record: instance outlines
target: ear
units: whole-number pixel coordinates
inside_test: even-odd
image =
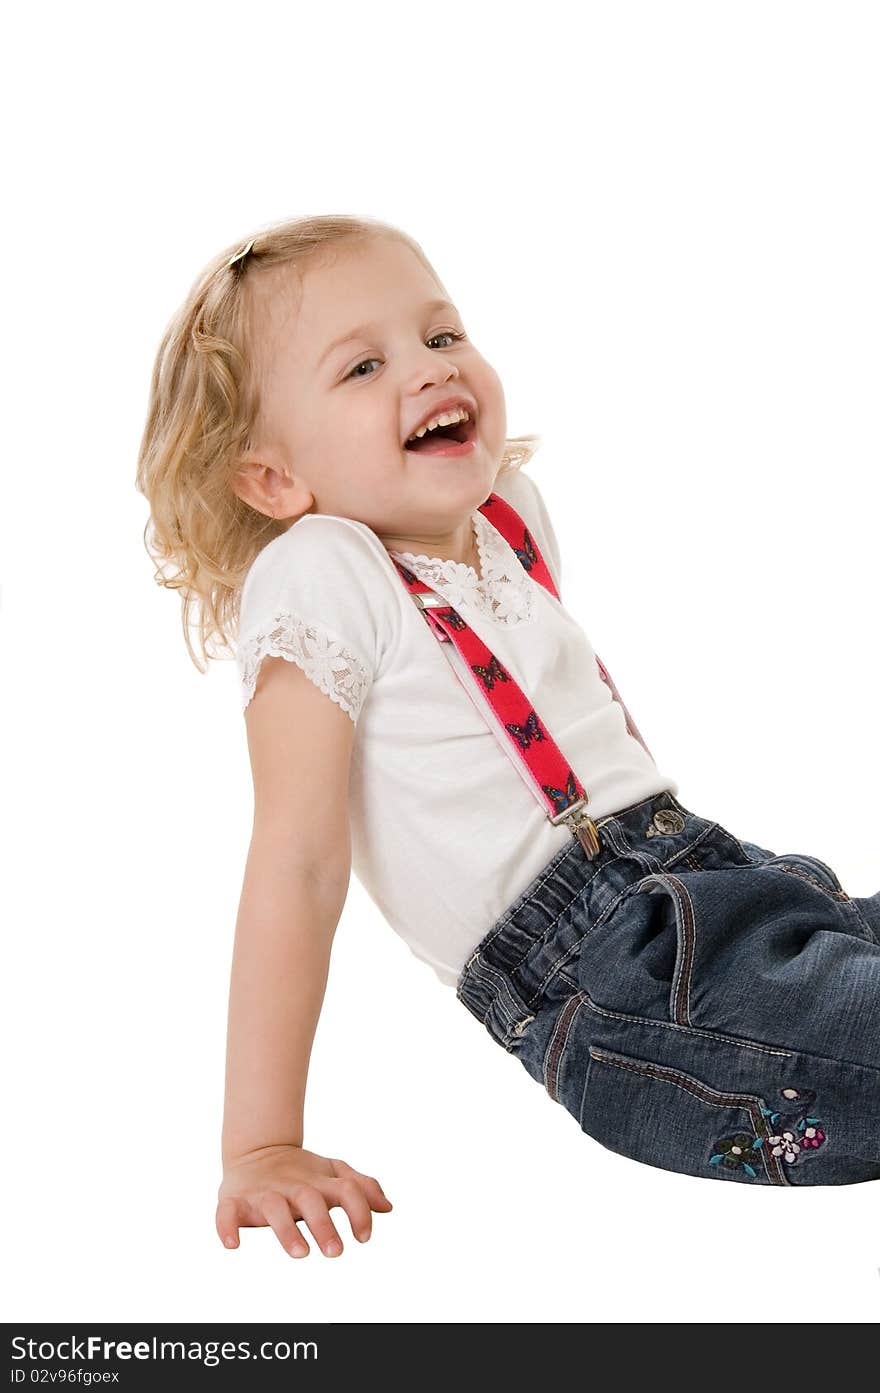
[[[243,459],[233,474],[230,486],[236,495],[255,510],[278,521],[296,518],[309,511],[314,505],[314,498],[302,480],[289,475],[283,466],[268,462],[265,458],[249,456]]]

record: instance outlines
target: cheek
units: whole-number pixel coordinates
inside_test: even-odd
[[[353,386],[348,398],[342,401],[337,416],[337,430],[343,436],[374,440],[379,436],[387,437],[396,419],[396,405],[387,398],[387,394],[364,385],[360,390]]]
[[[372,487],[384,472],[398,460],[401,449],[397,409],[381,399],[379,393],[353,391],[348,403],[334,414],[324,455],[335,477],[352,482],[352,461],[357,459],[357,478],[362,481],[372,481]]]
[[[312,441],[326,454],[350,459],[352,447],[368,452],[378,444],[386,444],[389,433],[389,414],[370,393],[352,390],[350,394],[342,398],[316,422]]]
[[[475,353],[466,375],[472,384],[477,395],[494,411],[503,410],[504,402],[504,393],[500,377],[491,364],[478,353]]]
[[[474,374],[473,387],[480,410],[480,414],[488,432],[502,440],[506,437],[506,404],[502,384],[500,378],[493,368],[485,360],[481,360],[480,369]]]

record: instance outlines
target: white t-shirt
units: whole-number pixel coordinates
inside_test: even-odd
[[[439,641],[412,599],[379,537],[364,523],[332,515],[307,513],[261,551],[247,573],[242,591],[237,652],[244,709],[253,693],[261,659],[272,654],[293,661],[356,722],[350,780],[351,869],[388,923],[446,984],[453,986],[473,948],[572,834],[565,825],[553,826],[452,669],[454,644]],[[590,796],[589,813],[596,820],[679,785],[663,773],[626,727],[623,711],[600,676],[589,639],[572,615],[527,572],[496,528],[476,509],[472,515],[483,575],[458,562],[394,552],[417,576],[447,598],[520,685]],[[560,590],[560,551],[543,499],[531,477],[518,469],[499,478],[493,489],[516,509],[532,534]]]

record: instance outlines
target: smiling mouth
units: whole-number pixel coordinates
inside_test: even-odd
[[[460,421],[451,425],[441,427],[428,433],[424,436],[404,444],[404,449],[411,452],[431,452],[431,447],[434,442],[459,443],[471,442],[476,437],[476,422],[472,416],[466,421]]]

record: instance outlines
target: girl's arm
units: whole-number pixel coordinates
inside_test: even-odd
[[[285,1248],[297,1257],[310,1251],[294,1220],[304,1218],[322,1249],[342,1240],[327,1211],[332,1204],[346,1208],[354,1234],[364,1241],[371,1233],[371,1211],[391,1209],[377,1181],[342,1162],[303,1149],[303,1117],[308,1063],[326,986],[333,937],[345,902],[350,876],[348,781],[354,727],[349,715],[319,691],[298,667],[280,658],[266,658],[261,666],[257,687],[245,714],[254,783],[254,824],[237,921],[230,987],[222,1155],[224,1170],[217,1211],[218,1236],[230,1246],[237,1246],[239,1226],[270,1224]]]
[[[303,1115],[307,1073],[313,1040],[325,992],[333,937],[346,897],[347,885],[321,877],[290,861],[284,836],[267,828],[252,838],[238,915],[231,973],[227,1037],[226,1086],[222,1148],[223,1164],[260,1146],[303,1146]]]

